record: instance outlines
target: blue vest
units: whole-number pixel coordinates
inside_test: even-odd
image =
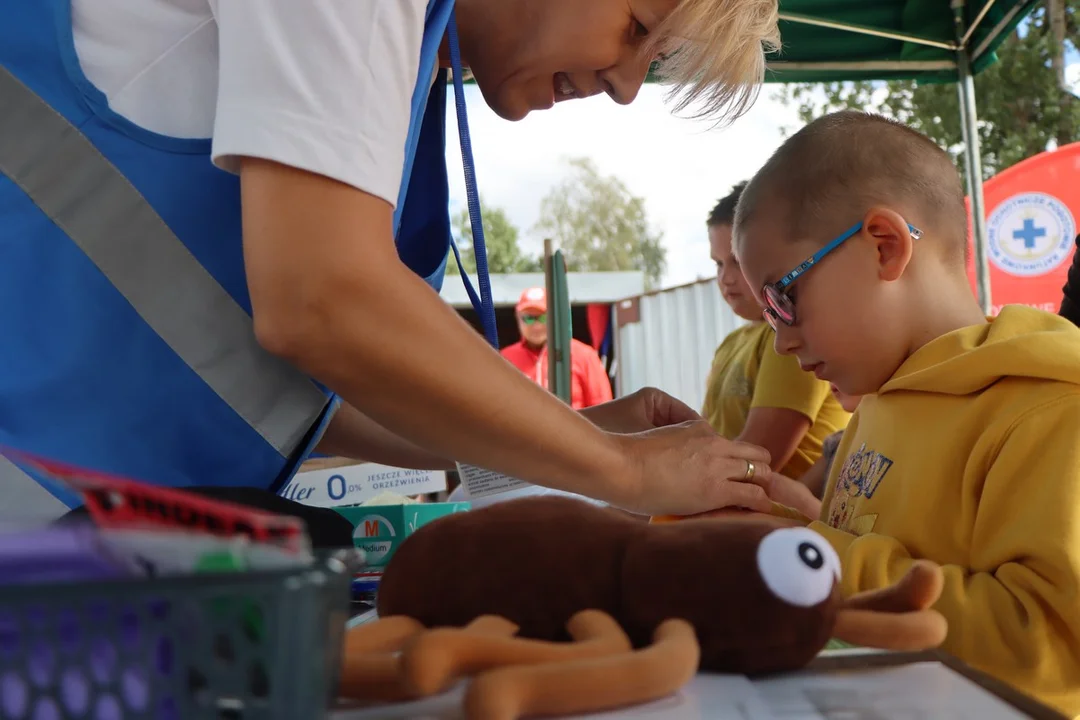
[[[281,489],[315,446],[339,402],[331,391],[261,349],[255,341],[242,255],[239,180],[210,164],[210,141],[165,137],[137,127],[109,109],[105,98],[82,74],[73,45],[70,0],[5,0],[0,11],[0,445],[64,462],[166,486],[221,485]],[[404,172],[394,223],[399,255],[413,271],[440,290],[450,242],[445,148],[446,76],[443,70],[432,87],[431,72],[453,8],[453,0],[430,0],[413,100]],[[22,468],[71,507],[79,500],[28,467]]]

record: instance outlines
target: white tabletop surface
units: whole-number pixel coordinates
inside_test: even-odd
[[[700,674],[676,695],[652,703],[605,713],[576,716],[577,720],[612,720],[649,717],[654,720],[900,720],[1011,720],[1027,717],[940,663],[928,662],[888,668],[831,673],[801,672],[755,681],[736,675]],[[460,685],[444,695],[412,703],[335,711],[330,720],[463,720],[461,701],[465,686]]]

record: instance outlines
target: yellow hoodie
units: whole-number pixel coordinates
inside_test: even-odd
[[[882,587],[899,579],[915,557],[942,563],[947,582],[937,607],[950,623],[944,650],[1073,717],[1080,717],[1080,329],[1060,317],[1022,306],[1008,306],[988,324],[961,329],[934,340],[913,354],[875,396],[865,396],[847,429],[829,477],[820,520],[809,526],[829,539],[841,557],[845,593]]]

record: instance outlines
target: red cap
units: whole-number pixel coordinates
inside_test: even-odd
[[[530,310],[542,313],[546,313],[547,309],[545,288],[540,287],[528,288],[523,292],[516,306],[515,310],[519,313]]]

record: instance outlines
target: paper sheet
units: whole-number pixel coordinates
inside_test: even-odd
[[[739,675],[700,674],[677,695],[647,704],[603,713],[571,716],[571,720],[612,720],[644,718],[662,720],[1021,720],[1028,717],[947,666],[932,661],[903,666],[864,670],[796,673],[753,682]],[[329,720],[463,720],[461,709],[464,684],[443,695],[414,703],[358,709],[341,709],[332,713]]]
[[[755,686],[765,700],[772,717],[776,720],[954,720],[1010,720],[1028,717],[965,677],[940,663],[923,662],[895,667],[822,673],[799,673],[756,682]]]
[[[573,720],[617,720],[622,719],[685,720],[717,719],[730,720],[773,720],[762,699],[751,682],[741,675],[700,675],[680,693],[651,703],[604,713],[569,716]],[[336,710],[330,714],[329,720],[464,720],[461,704],[467,684],[462,683],[443,695],[411,703]]]
[[[663,720],[1027,720],[1028,716],[941,662],[925,662],[850,670],[810,670],[753,680],[741,675],[699,674],[676,695],[643,705],[601,713],[567,716],[568,720],[616,720],[636,718]],[[466,686],[464,682],[445,694],[413,703],[336,709],[327,720],[464,720],[461,704]],[[846,648],[822,652],[822,657],[889,654],[885,651],[868,648]],[[349,620],[350,627],[377,619],[377,612],[373,609]]]

